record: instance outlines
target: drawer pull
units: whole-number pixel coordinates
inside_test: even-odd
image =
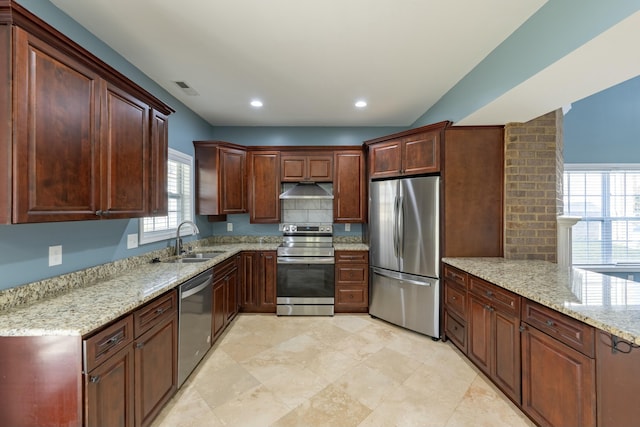
[[[167,308],[161,307],[155,310],[156,315],[157,314],[161,314],[165,312]]]
[[[547,320],[546,323],[547,326],[551,327],[555,326],[555,322],[551,320]]]
[[[521,332],[525,332],[526,331],[526,327],[522,325],[519,327],[519,331]]]
[[[491,297],[493,296],[493,292],[489,290],[486,291],[486,296]]]
[[[457,297],[456,296],[452,296],[451,299],[452,301],[456,301],[457,299]]]
[[[116,345],[121,342],[124,338],[123,334],[124,333],[120,332],[119,333],[111,337],[98,345],[98,347],[102,347],[106,345]]]
[[[98,383],[100,380],[100,376],[90,376],[89,380],[91,384],[92,383]]]
[[[136,348],[138,349],[143,348],[145,344],[143,343],[145,342],[140,342],[136,343]]]
[[[495,311],[495,309],[489,305],[485,305],[484,308],[489,311],[491,312]]]

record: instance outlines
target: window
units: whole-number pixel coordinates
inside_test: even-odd
[[[192,157],[177,151],[169,148],[167,169],[168,215],[161,217],[148,217],[140,219],[139,231],[140,237],[140,244],[150,243],[152,242],[174,238],[178,225],[185,220],[193,220],[192,185]],[[181,234],[188,235],[192,233],[191,228],[186,226],[181,229]]]
[[[564,208],[566,215],[583,217],[572,229],[572,241],[573,264],[584,265],[621,266],[625,264],[640,264],[640,165],[570,165],[566,164],[564,176]]]

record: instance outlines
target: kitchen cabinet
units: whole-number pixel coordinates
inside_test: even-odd
[[[0,41],[7,49],[3,50],[0,83],[5,89],[0,110],[0,161],[5,167],[0,180],[0,223],[17,223],[139,217],[153,214],[152,161],[166,147],[153,144],[153,110],[166,116],[172,112],[170,108],[98,59],[13,2],[2,0],[8,6],[5,24],[0,25]]]
[[[277,260],[276,251],[243,251],[241,255],[241,280],[240,303],[240,311],[244,312],[261,313],[276,313],[276,308]]]
[[[238,311],[238,266],[236,257],[234,257],[214,267],[213,295],[212,310],[212,340],[217,339],[227,326],[235,316]]]
[[[442,145],[441,192],[442,256],[453,257],[503,256],[503,207],[504,139],[502,126],[486,126],[464,127],[453,126],[445,129]]]
[[[331,182],[333,179],[333,156],[331,152],[320,152],[314,153],[305,151],[305,152],[286,151],[281,153],[281,182]]]
[[[250,223],[279,223],[281,216],[281,205],[279,197],[281,190],[280,185],[280,151],[249,151],[249,175],[248,182]]]
[[[442,122],[371,140],[365,142],[369,151],[369,179],[410,176],[433,173],[438,173],[440,169],[440,141],[442,137],[442,132],[449,122]]]
[[[84,425],[99,427],[109,425],[133,427],[135,414],[134,409],[134,349],[132,345],[134,333],[133,329],[133,315],[129,315],[89,337],[83,341],[84,355],[84,380],[85,394],[84,398],[85,406]]]
[[[640,384],[638,380],[640,376],[640,347],[606,332],[598,330],[596,334],[596,373],[597,425],[601,427],[632,426],[637,425],[640,418],[640,405],[638,405],[638,397],[640,393]]]
[[[222,215],[243,213],[247,213],[246,176],[246,151],[243,147],[228,143],[211,141],[194,141],[195,153],[196,213],[200,215],[207,215],[213,217]]]
[[[148,427],[177,390],[178,313],[177,308],[177,295],[175,291],[171,291],[133,312],[135,338],[134,343],[135,371],[135,427]]]
[[[367,199],[366,180],[364,154],[362,150],[339,150],[334,153],[334,176],[333,181],[334,203],[334,223],[367,223]]]
[[[449,338],[463,353],[467,354],[467,334],[466,330],[467,320],[467,288],[468,276],[466,273],[452,267],[445,265],[443,269],[444,303],[444,326],[445,338]]]
[[[335,296],[334,311],[337,313],[356,313],[361,312],[366,313],[368,310],[368,274],[369,270],[368,261],[368,251],[335,251]]]
[[[594,328],[579,321],[525,299],[522,312],[522,409],[540,426],[582,426],[587,427],[596,425],[596,396],[594,348]]]
[[[516,402],[520,402],[521,367],[520,352],[520,297],[506,290],[478,278],[471,276],[469,280],[468,301],[468,340],[467,355],[480,369],[486,373],[501,390]]]
[[[168,153],[168,116],[154,109],[151,116],[151,184],[150,189],[151,193],[150,212],[150,216],[166,216],[168,213],[167,171]]]

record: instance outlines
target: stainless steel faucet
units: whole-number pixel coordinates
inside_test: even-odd
[[[186,224],[192,225],[193,231],[192,235],[199,234],[200,232],[197,226],[193,221],[185,220],[178,225],[176,233],[175,255],[178,256],[182,254],[183,253],[182,244],[182,240],[180,236],[180,231],[182,226]]]

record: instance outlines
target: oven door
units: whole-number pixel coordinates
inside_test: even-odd
[[[334,257],[277,257],[277,304],[328,304],[333,305],[335,292],[335,264]]]

